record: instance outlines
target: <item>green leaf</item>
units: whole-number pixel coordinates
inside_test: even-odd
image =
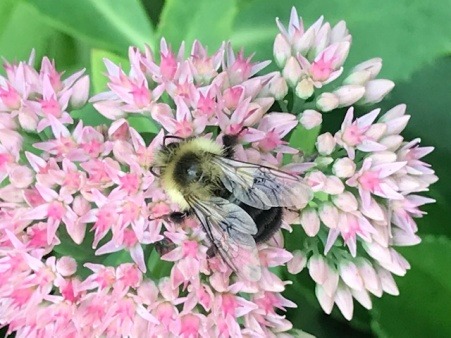
[[[19,2],[15,0],[3,0],[0,4],[0,32],[3,32],[5,27],[7,26],[9,19],[15,8]]]
[[[133,261],[131,257],[130,252],[125,250],[121,250],[119,251],[107,254],[98,257],[104,258],[102,263],[106,266],[111,266],[116,267],[124,263],[132,263]]]
[[[208,47],[212,51],[220,46],[221,42],[229,39],[232,32],[233,21],[236,15],[236,2],[232,0],[198,0],[194,1],[174,0],[167,0],[160,19],[160,23],[158,29],[158,35],[166,38],[176,49],[182,41],[186,42],[187,46],[191,46],[192,42],[196,39]]]
[[[94,93],[99,93],[103,91],[107,90],[107,85],[108,81],[106,69],[104,62],[104,59],[108,59],[122,68],[127,73],[130,66],[130,63],[128,59],[108,51],[99,49],[92,49],[91,54],[91,63],[92,75],[91,79]]]
[[[301,0],[297,1],[291,0],[267,1],[255,0],[244,4],[235,21],[234,31],[232,39],[236,47],[245,47],[250,52],[257,51],[256,57],[260,60],[272,59],[272,50],[274,37],[278,31],[274,22],[275,17],[280,17],[286,27],[288,24],[291,7],[296,6],[299,15],[303,17],[307,27],[323,14],[326,20],[334,24],[341,20],[345,20],[353,37],[349,60],[346,65],[352,66],[367,59],[378,56],[384,58],[384,66],[380,77],[387,77],[391,79],[407,79],[414,71],[419,69],[435,58],[451,51],[451,21],[449,17],[450,0],[435,1],[433,7],[427,2],[419,0],[402,0],[398,1],[382,0],[376,3],[371,0]]]
[[[153,47],[155,42],[152,27],[139,0],[79,0],[75,1],[71,0],[28,0],[30,4],[36,7],[50,25],[61,31],[90,43],[98,47],[113,50],[122,54],[126,55],[128,47],[132,45],[142,48],[145,43],[149,44]]]
[[[161,129],[157,123],[150,116],[136,115],[130,115],[126,118],[130,124],[130,126],[137,130],[140,133],[148,133],[157,134],[160,130]]]
[[[42,53],[47,45],[49,40],[55,32],[54,30],[44,23],[38,11],[28,4],[19,1],[15,7],[8,7],[6,2],[0,6],[0,55],[9,60],[27,60],[33,47],[37,50],[38,54]]]
[[[83,125],[86,126],[90,126],[109,125],[111,124],[111,120],[109,120],[99,113],[92,105],[88,103],[83,108],[69,112],[71,116],[76,119],[83,120]]]
[[[397,282],[400,292],[399,297],[392,297],[385,295],[380,299],[376,299],[373,303],[374,307],[372,312],[373,318],[372,328],[379,337],[395,337],[399,338],[408,337],[451,337],[450,315],[451,311],[451,272],[450,268],[451,256],[451,241],[443,238],[427,236],[421,244],[413,248],[406,248],[400,251],[411,264],[412,268],[405,277],[398,278]]]
[[[153,279],[158,280],[164,277],[168,277],[173,266],[172,262],[165,261],[161,259],[161,257],[158,252],[154,248],[148,257],[147,264],[148,269],[146,273],[148,277]]]
[[[291,135],[289,143],[291,146],[302,151],[305,155],[309,155],[313,153],[315,146],[316,139],[321,129],[321,125],[308,130],[299,123]]]

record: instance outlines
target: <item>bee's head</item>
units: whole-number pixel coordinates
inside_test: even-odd
[[[189,184],[200,181],[203,177],[202,170],[201,160],[196,154],[191,152],[187,152],[181,156],[175,169],[175,177],[179,179],[181,185]]]

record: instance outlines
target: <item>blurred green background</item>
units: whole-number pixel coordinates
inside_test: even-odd
[[[433,145],[437,150],[427,157],[441,180],[431,188],[431,195],[438,203],[424,207],[429,214],[419,221],[419,232],[424,241],[420,246],[399,249],[411,263],[413,269],[403,278],[396,278],[401,294],[398,298],[386,295],[381,299],[373,299],[373,310],[369,312],[356,305],[355,318],[349,323],[335,310],[330,316],[323,314],[311,290],[312,286],[305,272],[296,277],[294,285],[289,286],[286,295],[298,304],[298,308],[289,311],[287,315],[295,326],[318,337],[347,337],[351,335],[362,337],[451,337],[451,228],[450,223],[451,181],[448,177],[451,165],[451,84],[451,1],[386,0],[203,0],[0,0],[0,55],[10,61],[27,59],[33,47],[37,53],[38,61],[44,54],[56,60],[57,68],[68,73],[86,67],[93,80],[92,93],[101,91],[106,81],[101,77],[105,71],[101,59],[106,56],[126,65],[128,45],[143,47],[146,42],[157,51],[160,37],[164,36],[176,49],[181,41],[186,41],[188,47],[196,37],[212,51],[219,46],[222,40],[231,39],[236,49],[244,47],[247,54],[256,52],[255,60],[272,59],[272,42],[277,31],[274,19],[278,16],[287,25],[291,6],[295,6],[307,25],[313,23],[320,15],[333,24],[345,19],[354,40],[345,70],[366,59],[378,56],[383,58],[384,64],[380,77],[394,80],[397,86],[380,106],[385,110],[399,103],[406,103],[412,118],[404,134],[406,139],[421,138],[423,145]],[[336,130],[341,122],[343,111],[325,115],[324,129]]]

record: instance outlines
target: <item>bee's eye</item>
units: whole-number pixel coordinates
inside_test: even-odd
[[[200,177],[200,168],[198,164],[192,164],[187,168],[186,172],[188,177],[189,182],[198,181]]]

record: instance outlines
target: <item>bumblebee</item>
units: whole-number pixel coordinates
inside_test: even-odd
[[[283,216],[283,208],[301,209],[308,203],[312,195],[311,190],[301,178],[270,167],[239,161],[232,158],[238,137],[234,135],[224,135],[222,145],[202,137],[184,139],[174,136],[165,136],[162,149],[156,155],[154,168],[159,168],[161,185],[171,200],[180,206],[181,212],[172,213],[169,217],[173,222],[180,222],[189,215],[196,215],[207,236],[210,246],[207,255],[212,256],[218,253],[227,265],[239,275],[251,281],[257,281],[262,276],[256,243],[267,241],[280,228]],[[175,140],[167,144],[168,139]]]

